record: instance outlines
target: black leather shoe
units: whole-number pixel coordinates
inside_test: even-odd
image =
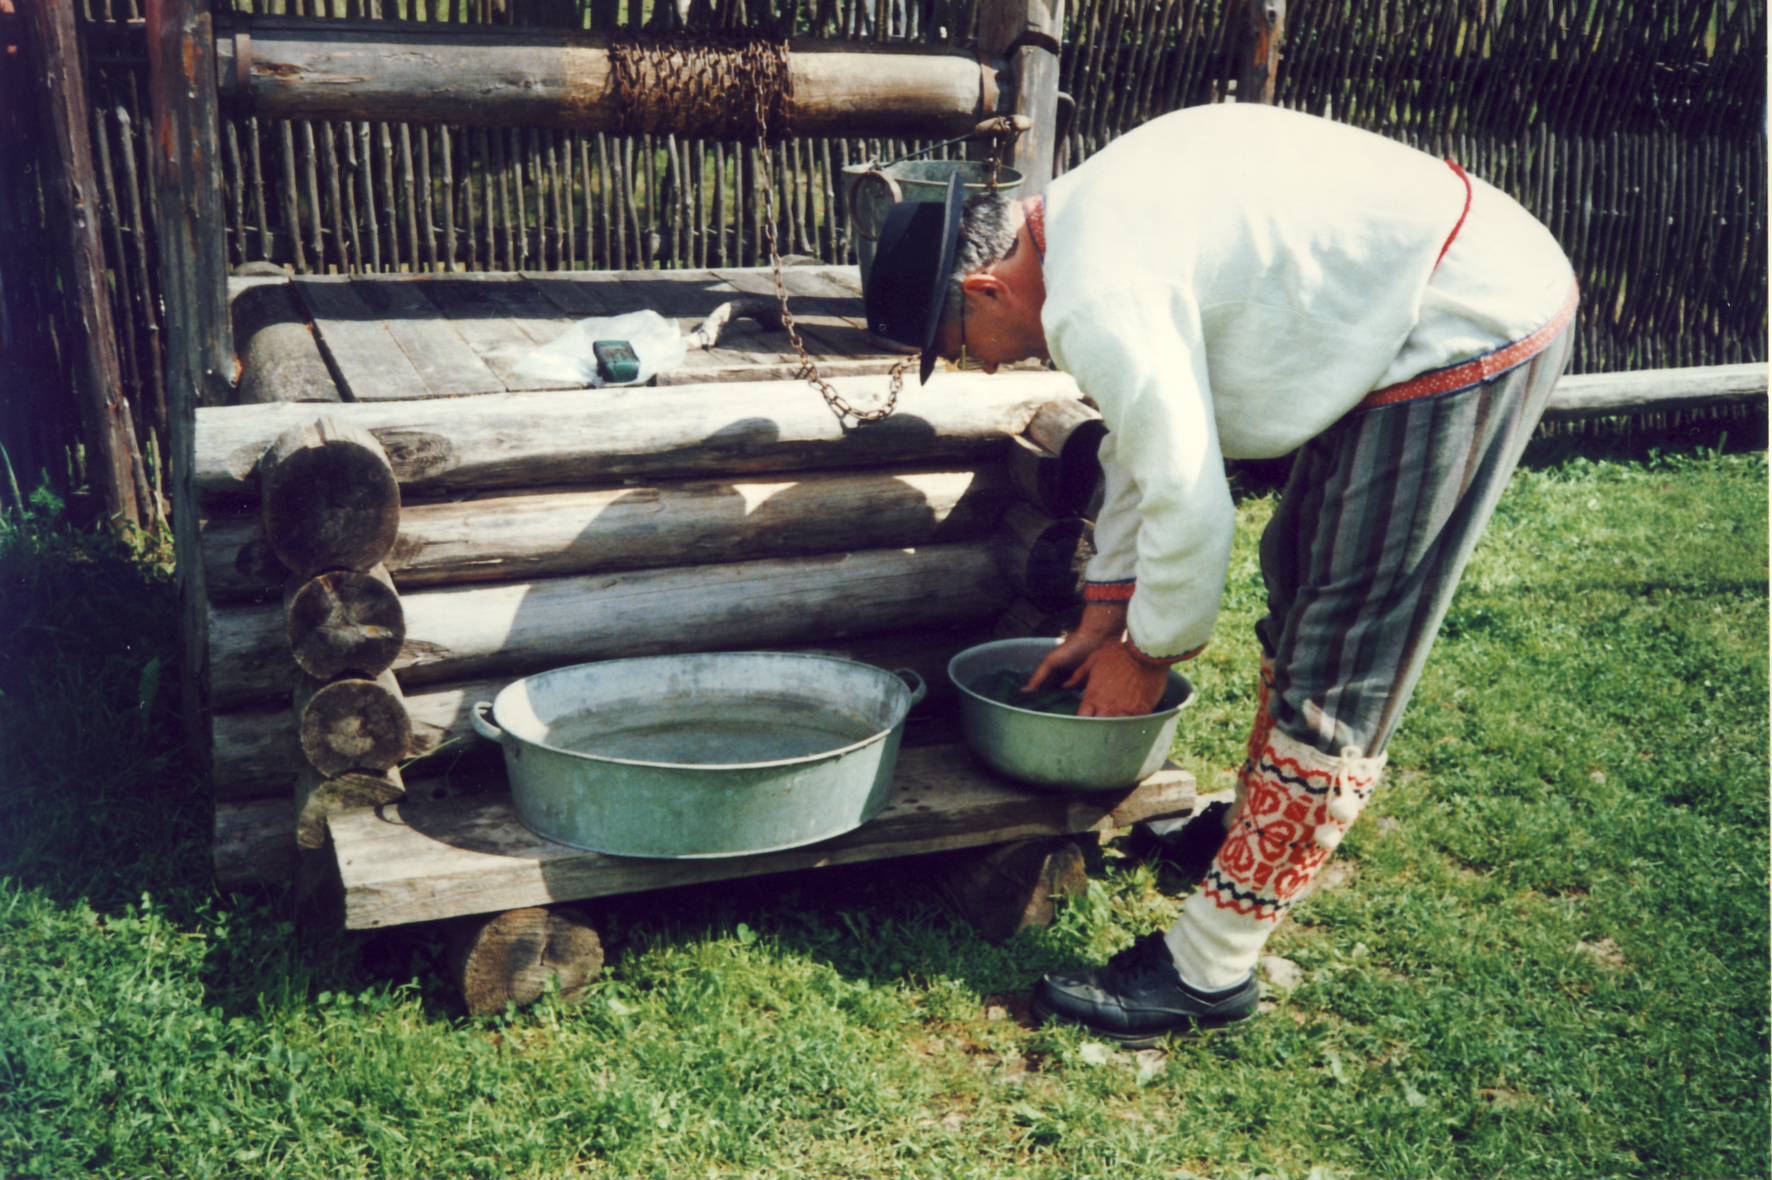
[[[1236,1022],[1255,1014],[1259,992],[1253,971],[1243,983],[1221,992],[1201,992],[1190,987],[1180,979],[1162,933],[1152,933],[1110,959],[1104,967],[1072,975],[1045,975],[1034,989],[1035,1012],[1082,1024],[1094,1033],[1132,1048],[1148,1048],[1167,1034]]]
[[[1203,880],[1226,837],[1224,821],[1230,805],[1224,802],[1216,802],[1184,822],[1158,821],[1135,825],[1126,850],[1143,860],[1160,861],[1168,865],[1186,881],[1196,883]]]

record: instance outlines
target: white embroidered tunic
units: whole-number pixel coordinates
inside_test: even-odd
[[[1044,208],[1044,331],[1051,357],[1098,405],[1110,432],[1102,448],[1107,494],[1094,529],[1097,553],[1088,570],[1090,600],[1130,600],[1128,630],[1138,651],[1157,659],[1183,658],[1203,646],[1212,633],[1227,572],[1235,518],[1222,460],[1283,456],[1326,429],[1377,390],[1400,398],[1445,392],[1494,375],[1494,364],[1439,372],[1476,358],[1511,359],[1573,311],[1570,265],[1548,232],[1508,196],[1437,159],[1377,135],[1298,112],[1264,106],[1228,104],[1184,109],[1131,131],[1051,185]]]

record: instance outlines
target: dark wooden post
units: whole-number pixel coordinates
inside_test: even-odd
[[[93,163],[88,98],[72,4],[25,3],[24,15],[31,33],[32,75],[38,80],[43,129],[40,151],[49,206],[50,243],[61,275],[65,317],[73,336],[61,344],[74,377],[83,433],[92,458],[88,470],[111,518],[139,525],[155,515],[129,403],[123,392],[120,361],[100,238],[100,199]]]
[[[1023,173],[1026,180],[1015,195],[1023,197],[1041,194],[1052,179],[1057,145],[1057,101],[1065,0],[988,0],[979,13],[981,50],[987,58],[1005,58],[1017,82],[1011,113],[1025,115],[1033,119],[1033,127],[1019,136],[1002,161]]]
[[[169,339],[166,350],[169,443],[176,561],[180,584],[183,650],[180,676],[187,739],[194,757],[205,763],[210,749],[207,700],[207,606],[201,560],[194,469],[195,412],[198,406],[222,404],[234,379],[236,366],[228,314],[213,25],[205,0],[148,0],[146,7],[152,122],[151,166],[158,211],[158,264]]]
[[[1244,50],[1240,61],[1237,95],[1238,102],[1255,102],[1272,105],[1275,95],[1275,84],[1286,13],[1286,0],[1241,0],[1245,19],[1242,43]]]

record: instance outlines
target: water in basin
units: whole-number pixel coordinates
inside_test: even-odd
[[[550,725],[545,741],[552,747],[603,757],[637,761],[703,765],[731,765],[807,757],[852,745],[875,734],[882,727],[832,708],[798,701],[703,699],[633,704],[622,708],[568,716]]]

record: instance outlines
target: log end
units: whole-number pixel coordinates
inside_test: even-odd
[[[507,1005],[525,1006],[541,998],[549,979],[556,979],[562,999],[576,999],[604,967],[604,951],[600,937],[581,910],[568,906],[524,908],[462,921],[451,933],[451,973],[470,1016],[503,1012]]]

